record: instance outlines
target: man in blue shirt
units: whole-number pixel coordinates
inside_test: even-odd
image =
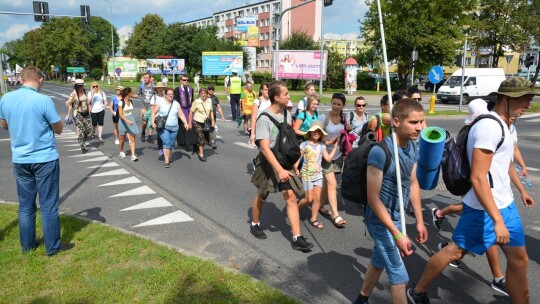
[[[22,85],[20,89],[5,94],[0,101],[0,126],[9,131],[11,141],[13,169],[16,180],[19,203],[19,211],[20,241],[23,253],[27,252],[37,247],[35,227],[36,223],[36,196],[39,195],[44,241],[47,255],[52,256],[60,251],[72,248],[73,244],[60,245],[60,223],[58,206],[59,196],[59,177],[60,173],[59,160],[54,133],[61,134],[63,128],[63,124],[50,97],[38,93],[42,86],[43,75],[36,67],[30,66],[22,70]]]
[[[367,163],[367,194],[368,202],[365,212],[365,220],[367,228],[374,242],[371,258],[360,293],[355,303],[360,304],[368,303],[368,298],[378,281],[383,270],[386,270],[391,287],[392,303],[407,303],[405,286],[409,279],[402,257],[412,255],[411,240],[400,231],[401,222],[397,184],[395,158],[392,140],[392,136],[386,136],[382,144],[387,145],[392,159],[387,171],[383,172],[386,159],[386,154],[380,146],[374,146],[369,153]],[[420,190],[416,176],[416,161],[419,156],[414,142],[419,136],[424,118],[423,106],[413,99],[403,99],[395,103],[392,112],[392,118],[397,140],[400,169],[404,202],[411,202],[417,222],[416,228],[418,232],[417,241],[423,243],[427,241],[427,231],[423,221]]]

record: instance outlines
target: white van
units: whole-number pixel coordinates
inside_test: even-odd
[[[488,100],[490,99],[489,94],[498,90],[500,83],[506,79],[506,78],[503,68],[469,68],[465,70],[463,98],[463,104],[467,104],[471,100],[478,98]],[[460,97],[461,85],[462,69],[457,69],[437,92],[437,99],[445,104],[451,101],[459,103]]]

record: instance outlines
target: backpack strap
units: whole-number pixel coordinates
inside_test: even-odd
[[[280,123],[273,117],[268,113],[266,112],[265,112],[261,113],[261,116],[263,116],[263,115],[268,117],[278,129],[281,127],[281,123]]]
[[[383,174],[386,173],[390,166],[392,157],[389,149],[387,145],[384,141],[380,141],[374,144],[382,148],[385,154],[385,163],[383,171]]]
[[[471,125],[471,127],[479,121],[485,118],[489,118],[495,120],[499,125],[501,129],[502,135],[501,139],[496,148],[497,151],[501,146],[503,143],[505,139],[505,135],[504,128],[502,124],[499,119],[498,119],[494,116],[491,114],[482,114],[484,115],[480,115],[475,119]]]
[[[352,122],[354,118],[354,113],[352,110],[349,114],[349,124],[352,125]]]

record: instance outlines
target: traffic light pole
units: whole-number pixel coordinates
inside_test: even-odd
[[[63,17],[80,18],[86,18],[86,16],[68,15],[47,14],[40,14],[40,16],[46,16],[59,17]],[[12,12],[0,11],[0,14],[20,15],[35,15],[34,13],[30,13]]]

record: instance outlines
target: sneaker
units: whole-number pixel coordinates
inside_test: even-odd
[[[439,211],[440,210],[436,208],[432,208],[432,218],[434,226],[440,231],[441,229],[442,231],[442,226],[444,219],[444,217],[441,217],[437,216],[437,211]]]
[[[494,279],[491,284],[491,288],[498,292],[499,292],[508,297],[509,296],[506,289],[506,284],[505,278],[503,278],[497,282]]]
[[[164,166],[165,168],[169,168],[170,166],[170,162],[168,162],[164,164]]]
[[[459,267],[461,263],[460,260],[455,260],[451,262],[450,261],[449,266],[456,268],[458,268]],[[443,248],[447,246],[449,244],[446,242],[444,243],[439,243],[438,245],[438,249],[439,251]]]
[[[256,238],[261,239],[266,239],[267,237],[267,236],[264,232],[260,226],[261,225],[250,225],[250,233],[256,237]]]
[[[117,139],[115,139],[115,145],[119,145],[119,140]]]
[[[135,154],[131,156],[131,161],[138,161],[138,156]]]
[[[253,165],[253,169],[255,172],[256,168],[256,158],[252,158],[254,159],[251,159],[251,164]]]
[[[307,242],[305,238],[302,236],[298,236],[296,240],[291,243],[291,247],[295,250],[299,250],[305,252],[309,251],[315,246],[311,243]]]
[[[59,250],[56,251],[52,253],[46,254],[46,256],[50,257],[54,256],[59,253],[63,251],[67,251],[75,247],[75,244],[73,243],[68,243],[66,244],[61,244]]]
[[[422,293],[418,294],[414,292],[413,288],[409,288],[407,291],[407,296],[411,303],[416,304],[430,304],[430,301],[426,293]]]
[[[81,148],[81,152],[82,154],[86,154],[87,153],[87,149],[85,148]]]
[[[119,154],[120,158],[125,158],[126,156],[125,152],[120,152]]]
[[[151,135],[148,135],[146,141],[151,144],[153,144],[153,141]]]
[[[164,155],[163,150],[164,149],[160,149],[158,152],[159,157],[160,156],[163,156]]]
[[[146,141],[146,138],[145,133],[142,133],[141,136],[141,141],[144,142]]]

